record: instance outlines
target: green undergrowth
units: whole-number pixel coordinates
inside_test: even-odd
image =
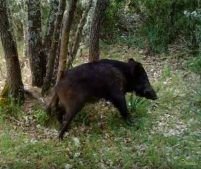
[[[191,70],[196,73],[200,75],[201,75],[201,54],[197,55],[199,56],[193,58],[189,60],[188,65]]]
[[[15,107],[11,104],[6,108],[0,105],[0,168],[24,169],[26,168],[55,169],[67,169],[71,168],[82,169],[90,169],[99,168],[114,169],[118,168],[127,169],[158,169],[198,169],[201,165],[201,132],[201,98],[200,77],[191,71],[187,65],[183,70],[175,69],[172,65],[165,62],[156,73],[160,74],[151,80],[158,95],[158,100],[152,101],[137,97],[131,94],[126,96],[129,111],[132,117],[133,125],[128,125],[124,122],[116,109],[109,103],[102,101],[95,104],[86,105],[73,121],[70,129],[62,142],[57,139],[57,132],[54,127],[47,127],[45,123],[47,119],[45,112],[40,108],[36,107],[27,112],[22,112],[20,107]],[[3,117],[1,115],[11,113],[12,118]],[[15,113],[19,115],[14,117]]]

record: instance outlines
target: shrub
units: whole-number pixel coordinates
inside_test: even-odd
[[[146,18],[142,26],[141,33],[146,37],[149,48],[154,52],[160,52],[167,51],[168,45],[176,39],[180,35],[184,36],[186,41],[188,42],[188,46],[192,49],[196,49],[199,42],[196,38],[198,24],[198,9],[199,5],[198,1],[194,0],[190,1],[186,1],[178,0],[180,1],[166,0],[140,0],[138,1],[141,6],[141,13],[143,13]],[[185,11],[189,11],[192,15],[187,16]],[[195,18],[192,14],[197,14]]]
[[[190,69],[194,72],[201,75],[201,53],[199,56],[194,58],[190,60],[188,64]]]
[[[174,1],[172,0],[136,0],[126,1],[116,0],[112,0],[107,10],[103,28],[103,34],[111,40],[119,40],[115,38],[117,35],[124,38],[120,38],[121,42],[125,42],[129,46],[134,45],[140,47],[148,48],[148,50],[155,53],[166,52],[168,49],[168,45],[174,42],[175,40],[182,39],[183,45],[185,45],[190,51],[197,52],[201,43],[200,39],[201,21],[201,13],[199,5],[199,1],[195,0],[190,1],[188,0],[183,1],[183,0]]]
[[[0,116],[4,118],[10,117],[14,117],[16,118],[18,117],[20,113],[22,113],[21,109],[21,105],[20,103],[16,103],[16,101],[11,97],[6,99],[2,98],[0,100]]]

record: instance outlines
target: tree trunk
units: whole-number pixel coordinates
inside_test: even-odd
[[[59,81],[65,69],[67,57],[68,50],[68,46],[70,31],[74,15],[74,14],[76,7],[77,0],[72,0],[70,1],[69,2],[69,7],[67,11],[64,15],[63,21],[63,25],[61,39],[60,53],[59,60],[59,65],[57,77],[57,82]]]
[[[92,16],[92,21],[90,30],[89,45],[89,62],[90,62],[94,61],[99,60],[100,51],[99,50],[99,41],[100,25],[105,11],[108,3],[108,0],[97,0],[97,1],[93,17]]]
[[[67,64],[67,69],[69,69],[73,62],[73,61],[75,58],[77,54],[78,48],[79,50],[79,46],[82,36],[82,31],[84,26],[86,22],[87,16],[92,4],[92,0],[90,0],[89,3],[89,4],[83,13],[80,21],[77,27],[76,33],[75,35],[75,39],[73,44],[72,53],[71,52],[70,57]]]
[[[46,67],[46,60],[42,46],[41,27],[41,17],[40,4],[40,0],[28,0],[28,55],[30,60],[30,64],[32,76],[32,85],[34,86],[41,87],[43,83],[43,79],[45,75]]]
[[[54,32],[52,38],[51,47],[48,56],[47,66],[46,75],[44,81],[43,87],[42,89],[42,93],[43,95],[47,92],[51,85],[52,78],[54,70],[54,67],[56,55],[58,49],[60,33],[61,29],[63,15],[66,5],[66,0],[60,0],[58,10],[56,17],[56,20],[54,26]]]
[[[28,57],[28,16],[27,9],[26,0],[22,0],[21,4],[21,8],[25,13],[23,16],[22,21],[22,25],[23,33],[22,31],[23,35],[23,55],[26,57]]]
[[[45,52],[45,55],[48,56],[49,54],[49,52],[51,47],[53,34],[54,32],[54,28],[56,17],[58,15],[56,15],[58,11],[59,0],[51,0],[50,3],[50,9],[48,18],[47,23],[46,33],[44,38],[43,45],[45,49],[44,48]]]
[[[7,81],[6,85],[8,85],[9,96],[10,95],[17,99],[24,99],[24,89],[21,76],[20,64],[19,63],[18,54],[17,50],[16,43],[13,36],[11,31],[12,29],[10,24],[9,21],[7,10],[7,5],[5,0],[0,0],[0,33],[2,44],[4,50],[6,63],[7,73]]]
[[[24,17],[23,22],[23,41],[24,39],[23,46],[23,53],[25,57],[28,57],[28,27],[27,16],[26,19]]]

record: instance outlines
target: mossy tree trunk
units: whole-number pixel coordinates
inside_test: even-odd
[[[99,60],[100,51],[99,46],[99,37],[101,25],[101,22],[104,15],[104,13],[108,4],[108,0],[97,0],[97,1],[94,13],[92,17],[92,21],[90,29],[89,46],[89,62],[90,62],[94,61]]]
[[[7,72],[7,76],[6,87],[3,89],[5,89],[9,92],[3,92],[7,93],[13,97],[17,99],[24,99],[24,89],[22,81],[21,72],[18,56],[17,48],[16,46],[16,42],[12,34],[12,30],[11,26],[9,22],[9,18],[7,7],[7,1],[3,0],[0,0],[0,35],[5,56]]]
[[[40,0],[28,0],[28,54],[30,62],[31,71],[32,75],[32,85],[34,86],[41,87],[43,84],[43,79],[45,75],[46,67],[46,58],[43,49],[42,45],[41,26],[41,15],[40,4]]]
[[[56,17],[58,15],[56,15],[58,11],[59,1],[60,0],[50,0],[50,8],[47,22],[47,26],[45,36],[43,41],[43,45],[45,49],[44,48],[45,52],[45,55],[48,56],[51,46],[53,34],[54,32],[54,28]]]

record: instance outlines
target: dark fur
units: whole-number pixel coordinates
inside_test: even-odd
[[[111,102],[117,108],[124,119],[127,120],[129,116],[126,103],[125,96],[126,92],[135,92],[139,96],[144,97],[148,99],[153,99],[153,100],[157,98],[156,94],[150,84],[146,73],[143,67],[140,63],[133,60],[134,59],[129,59],[128,63],[112,60],[105,59],[96,62],[83,64],[65,72],[64,76],[55,87],[55,93],[49,107],[58,106],[58,100],[65,110],[65,112],[62,110],[58,118],[61,123],[62,121],[62,127],[59,136],[62,139],[65,132],[74,116],[79,112],[86,102],[88,102],[94,98],[98,99],[102,98]]]

